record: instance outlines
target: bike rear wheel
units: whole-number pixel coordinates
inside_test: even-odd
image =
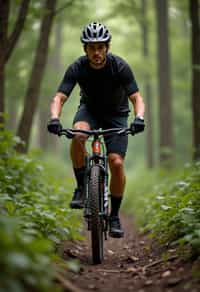
[[[93,263],[95,264],[99,264],[102,262],[103,258],[103,219],[100,215],[101,203],[100,199],[101,197],[100,191],[101,193],[101,170],[99,166],[95,165],[91,168],[91,171],[89,185],[89,196],[90,200],[91,216],[91,233],[92,253]]]

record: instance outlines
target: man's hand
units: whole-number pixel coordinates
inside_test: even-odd
[[[62,130],[62,126],[58,118],[55,118],[51,119],[48,123],[47,128],[49,132],[55,134],[60,134],[58,133]]]
[[[145,126],[144,119],[141,117],[136,117],[133,121],[130,126],[132,135],[133,135],[140,132],[144,131]]]

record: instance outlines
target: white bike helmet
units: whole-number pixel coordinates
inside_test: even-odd
[[[83,32],[82,30],[81,41],[82,43],[97,42],[109,42],[111,39],[111,35],[108,30],[106,26],[100,23],[94,22],[91,23],[84,27]]]

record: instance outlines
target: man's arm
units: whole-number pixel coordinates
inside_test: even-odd
[[[51,104],[51,118],[49,122],[48,123],[47,127],[49,132],[55,134],[60,134],[58,133],[62,130],[62,126],[59,120],[59,118],[61,114],[62,108],[65,102],[68,98],[66,95],[61,92],[57,92],[57,94],[55,95]]]
[[[58,92],[54,97],[52,102],[51,105],[51,119],[58,119],[60,117],[62,110],[62,108],[64,104],[68,98],[64,93]]]
[[[132,134],[134,135],[135,134],[144,131],[145,126],[144,119],[145,106],[141,95],[140,95],[139,91],[138,91],[133,94],[129,96],[130,101],[132,102],[135,115],[135,117],[133,121],[130,126]]]
[[[143,101],[143,99],[140,93],[138,92],[140,91],[138,91],[133,94],[129,96],[129,98],[132,103],[134,111],[136,117],[144,117],[145,109],[145,105]]]

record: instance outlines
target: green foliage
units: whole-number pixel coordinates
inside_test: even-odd
[[[37,291],[53,291],[51,282],[53,275],[53,269],[51,263],[51,258],[53,250],[49,241],[42,238],[36,238],[31,235],[29,235],[20,228],[23,222],[13,217],[5,216],[5,214],[0,214],[0,260],[1,266],[0,283],[0,291],[25,291],[25,287],[32,287],[37,288]]]
[[[182,246],[189,246],[191,250],[192,255],[200,255],[200,205],[199,201],[200,191],[200,163],[196,163],[195,165],[188,165],[180,172],[162,173],[162,175],[155,172],[149,175],[147,172],[143,178],[142,176],[143,185],[140,184],[142,178],[137,178],[129,186],[129,195],[125,204],[125,208],[134,213],[136,217],[145,230],[149,230],[164,243],[173,244],[178,244]]]
[[[14,147],[18,139],[8,132],[1,131],[0,134],[0,231],[0,267],[1,265],[0,287],[6,291],[24,291],[26,286],[36,287],[38,291],[55,291],[56,287],[51,289],[54,269],[52,264],[55,257],[54,253],[55,245],[59,243],[63,240],[81,238],[79,234],[80,224],[80,218],[67,208],[68,204],[67,197],[70,191],[67,182],[63,182],[61,178],[56,181],[48,179],[47,170],[31,156],[21,155],[17,154]]]

